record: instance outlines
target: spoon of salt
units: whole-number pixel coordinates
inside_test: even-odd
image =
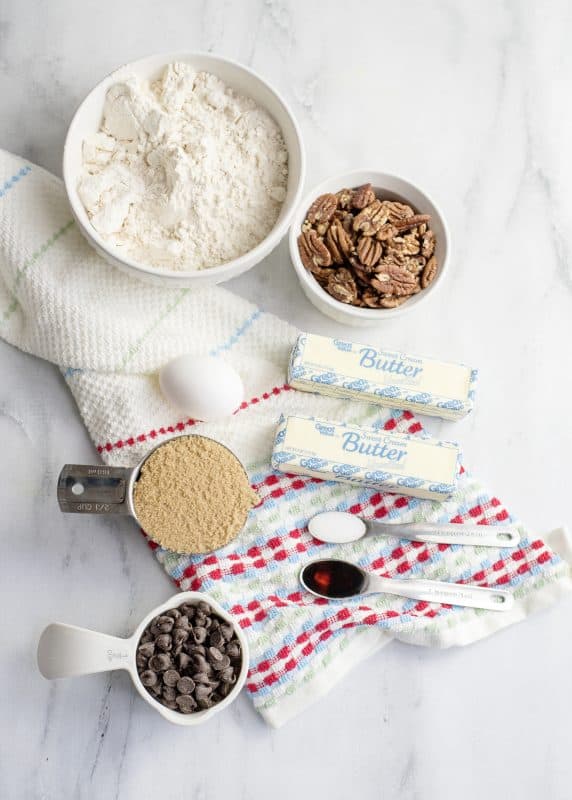
[[[496,525],[492,526],[460,523],[384,523],[368,520],[347,512],[327,511],[316,515],[308,522],[308,530],[313,537],[323,542],[340,544],[356,541],[368,534],[386,535],[417,542],[453,544],[512,548],[520,543],[520,534],[514,525]]]
[[[326,599],[347,599],[362,595],[384,593],[422,601],[448,604],[489,610],[506,611],[513,606],[513,597],[510,592],[484,587],[423,579],[398,579],[381,577],[373,574],[350,562],[337,559],[318,559],[307,563],[300,572],[299,580],[303,588],[315,596]]]

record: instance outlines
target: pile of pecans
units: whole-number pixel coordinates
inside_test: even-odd
[[[354,189],[343,189],[335,194],[324,194],[317,198],[309,208],[298,241],[298,248],[302,262],[328,294],[340,302],[364,308],[392,308],[400,305],[428,286],[436,277],[435,236],[429,225],[430,215],[416,213],[411,206],[398,202],[377,198],[370,183]]]
[[[237,680],[242,664],[241,648],[232,625],[218,616],[206,602],[202,601],[195,605],[186,603],[154,618],[144,631],[137,647],[136,660],[137,669],[143,686],[158,702],[170,709],[186,714],[207,709],[219,702],[231,692]]]

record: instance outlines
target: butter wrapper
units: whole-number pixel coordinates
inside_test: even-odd
[[[457,444],[426,437],[392,433],[377,429],[301,416],[282,417],[277,430],[271,461],[273,469],[288,473],[301,474],[377,489],[381,491],[409,495],[425,499],[444,500],[455,491],[460,462],[460,451]]]
[[[301,333],[298,338],[291,355],[288,373],[288,382],[295,389],[368,402],[392,408],[405,409],[445,419],[461,419],[472,410],[478,371],[467,366],[378,348],[368,345],[306,333]]]

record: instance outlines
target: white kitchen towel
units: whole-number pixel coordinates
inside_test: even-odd
[[[337,508],[389,520],[470,520],[491,524],[511,518],[501,502],[464,471],[455,496],[444,505],[273,472],[270,466],[271,439],[280,413],[301,413],[368,424],[387,430],[421,432],[421,424],[408,412],[389,412],[359,403],[296,392],[285,385],[288,356],[297,332],[293,327],[218,286],[198,290],[157,288],[130,278],[108,265],[86,244],[73,221],[61,181],[37,167],[0,150],[0,337],[25,351],[53,362],[62,370],[98,452],[107,464],[134,465],[151,447],[175,434],[199,431],[225,442],[242,459],[261,500],[238,539],[207,558],[183,556],[154,547],[157,558],[180,587],[205,590],[233,612],[250,639],[251,659],[248,687],[256,707],[272,725],[280,725],[333,685],[355,663],[394,637],[406,642],[442,647],[469,643],[543,608],[572,587],[569,565],[546,542],[522,528],[523,545],[516,551],[414,544],[391,538],[366,540],[349,545],[321,545],[310,537],[305,524],[318,509]],[[415,575],[513,588],[517,603],[509,613],[475,611],[380,596],[344,603],[323,603],[300,592],[296,576],[303,561],[318,554],[342,555],[384,575]],[[206,424],[183,418],[162,399],[156,372],[168,359],[185,352],[217,354],[232,363],[245,380],[247,399],[230,422]]]

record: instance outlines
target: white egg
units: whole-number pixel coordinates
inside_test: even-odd
[[[232,415],[240,405],[244,398],[244,388],[242,380],[236,370],[220,358],[208,356],[197,356],[188,353],[171,361],[162,368],[159,374],[160,387],[165,398],[174,406],[192,418],[204,421],[216,421]]]

